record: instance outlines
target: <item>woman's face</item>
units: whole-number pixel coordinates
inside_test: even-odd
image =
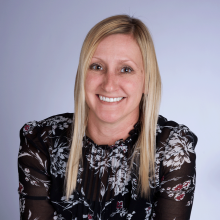
[[[89,119],[96,120],[107,123],[117,123],[126,120],[137,121],[139,116],[139,105],[142,95],[144,92],[144,76],[145,78],[142,56],[139,46],[131,35],[119,34],[114,34],[103,39],[99,44],[91,60],[89,68],[86,76],[85,85],[86,102],[89,108]]]

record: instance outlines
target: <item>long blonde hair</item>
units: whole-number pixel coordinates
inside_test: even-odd
[[[145,94],[143,94],[140,104],[140,113],[141,131],[136,146],[136,150],[140,152],[139,182],[142,196],[147,197],[149,194],[149,178],[154,172],[155,149],[156,135],[156,130],[161,94],[161,80],[152,38],[147,28],[143,22],[138,19],[125,15],[118,15],[109,17],[101,21],[92,28],[87,35],[84,41],[81,51],[77,73],[75,83],[74,97],[75,105],[75,111],[73,127],[73,134],[72,143],[66,170],[66,194],[67,200],[76,188],[78,170],[78,166],[82,159],[82,140],[86,130],[87,122],[88,108],[85,99],[85,91],[84,86],[86,74],[91,59],[100,41],[106,37],[113,34],[131,34],[137,42],[141,50],[145,72]]]

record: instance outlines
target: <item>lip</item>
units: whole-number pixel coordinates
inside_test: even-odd
[[[120,96],[114,97],[110,97],[99,94],[96,94],[97,97],[100,102],[107,105],[116,105],[122,102],[125,98],[126,97]],[[120,101],[112,102],[108,102],[100,100],[99,95],[102,96],[109,98],[116,98],[123,97]]]

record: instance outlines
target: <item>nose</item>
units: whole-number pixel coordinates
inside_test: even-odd
[[[118,88],[118,82],[116,74],[113,72],[108,72],[110,71],[106,72],[103,79],[102,88],[107,92],[112,92],[117,90]]]

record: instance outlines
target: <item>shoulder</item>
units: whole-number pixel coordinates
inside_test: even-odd
[[[50,128],[55,129],[57,128],[61,130],[68,127],[73,123],[73,119],[74,115],[73,113],[64,113],[62,114],[54,115],[45,119],[38,121],[31,121],[24,124],[20,131],[24,136],[28,135],[29,134],[33,134],[34,129],[37,128]]]
[[[187,140],[193,144],[195,148],[198,140],[197,136],[185,125],[183,124],[178,124],[177,122],[170,120],[168,120],[164,117],[160,115],[159,115],[156,132],[158,137],[157,136],[158,141],[166,141],[166,142],[179,139],[180,141],[184,141],[180,138],[182,138],[186,141]]]
[[[67,140],[70,140],[71,136],[72,125],[74,118],[74,114],[72,113],[63,113],[65,114],[61,114],[55,115],[39,121],[32,121],[28,122],[25,124],[23,126],[20,130],[20,146],[19,151],[20,151],[19,155],[24,153],[25,152],[34,152],[38,151],[42,153],[47,156],[49,156],[48,150],[57,143],[56,147],[60,141],[63,144],[67,142]]]
[[[169,121],[165,118],[163,116],[159,116],[157,127],[157,135],[156,142],[157,140],[156,153],[156,158],[163,161],[163,165],[168,168],[172,171],[180,169],[183,164],[188,164],[195,160],[195,147],[197,143],[198,138],[187,126],[173,121]]]
[[[33,167],[46,173],[48,172],[47,168],[50,163],[50,173],[57,177],[59,175],[64,178],[65,173],[65,169],[66,163],[69,153],[69,146],[70,146],[74,115],[73,113],[65,113],[63,114],[55,115],[39,121],[32,121],[27,123],[21,128],[20,133],[20,145],[19,149],[18,160],[19,164],[25,164],[25,166]]]
[[[61,130],[61,131],[65,130],[71,126],[73,122],[74,118],[74,114],[72,113],[62,113],[64,114],[60,114],[48,117],[48,118],[38,121],[31,121],[24,124],[20,131],[20,136],[34,136],[38,135],[39,131],[44,132],[48,130],[55,134],[56,131]]]

